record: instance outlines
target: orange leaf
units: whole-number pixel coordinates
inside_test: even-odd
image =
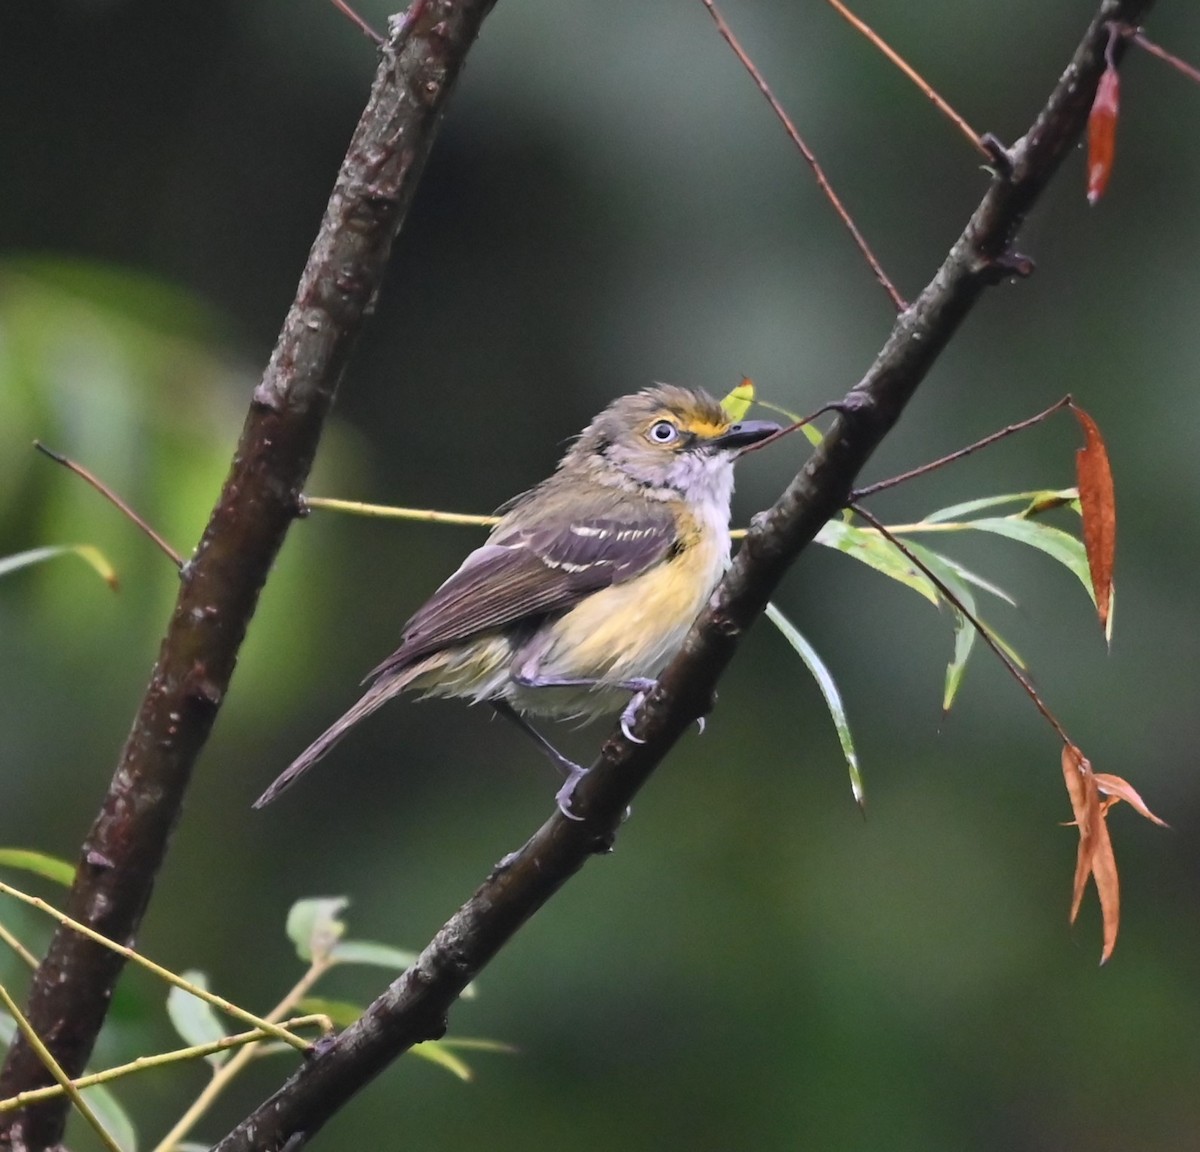
[[[1120,912],[1119,883],[1116,863],[1106,820],[1102,811],[1096,825],[1091,862],[1093,877],[1101,905],[1103,932],[1101,966],[1109,959],[1115,946],[1119,925]]]
[[[1112,170],[1115,153],[1115,138],[1119,108],[1119,73],[1110,63],[1102,75],[1097,87],[1088,122],[1087,201],[1093,205],[1098,202],[1105,190]]]
[[[1099,618],[1107,640],[1111,640],[1111,619],[1116,522],[1114,485],[1106,447],[1098,427],[1088,414],[1072,402],[1070,406],[1085,434],[1085,446],[1076,452],[1076,468],[1083,527],[1083,536]]]
[[[1072,744],[1066,744],[1062,753],[1062,769],[1080,838],[1073,887],[1073,895],[1069,921],[1072,925],[1077,917],[1088,878],[1091,873],[1091,842],[1094,837],[1093,830],[1099,819],[1098,797],[1089,765],[1081,750]]]
[[[1169,827],[1168,823],[1160,818],[1151,811],[1134,788],[1123,778],[1107,774],[1095,773],[1094,778],[1099,790],[1106,795],[1113,798],[1113,802],[1123,800],[1130,804],[1140,815],[1162,827]]]
[[[1115,859],[1105,819],[1105,812],[1100,803],[1098,783],[1089,762],[1077,746],[1066,743],[1062,753],[1062,769],[1080,837],[1073,886],[1073,894],[1069,922],[1075,923],[1088,879],[1093,877],[1101,905],[1103,932],[1101,965],[1108,960],[1115,946],[1119,925],[1119,883]]]

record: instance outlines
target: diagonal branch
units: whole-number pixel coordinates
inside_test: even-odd
[[[293,518],[336,387],[383,278],[391,244],[405,216],[459,69],[494,0],[420,0],[411,22],[392,19],[370,96],[351,143],[274,353],[254,396],[225,484],[195,553],[182,569],[180,591],[154,671],[100,811],[84,842],[66,912],[111,939],[128,945],[136,934],[180,811],[190,775],[224,698],[257,598]],[[84,1069],[124,962],[120,957],[66,928],[59,928],[34,979],[27,1016],[68,1076]],[[65,1101],[55,1099],[0,1118],[0,1146],[40,1150],[58,1143],[65,1120]],[[27,1044],[15,1043],[0,1075],[0,1097],[46,1085],[44,1065]]]
[[[848,499],[856,475],[896,421],[931,366],[987,286],[1012,276],[1021,265],[1008,248],[1031,206],[1082,133],[1104,61],[1108,20],[1139,24],[1153,0],[1104,0],[1070,63],[1032,126],[1014,148],[932,281],[899,319],[871,369],[849,393],[832,431],[771,509],[758,518],[733,566],[639,714],[638,745],[614,731],[596,765],[575,791],[572,808],[585,818],[575,823],[556,812],[519,851],[506,858],[434,937],[412,968],[390,985],[357,1022],[313,1055],[285,1084],[217,1146],[217,1152],[299,1149],[353,1094],[414,1043],[442,1034],[447,1012],[461,991],[521,926],[592,856],[610,845],[629,802],[694,718],[706,712],[715,684],[738,644],[797,555]]]

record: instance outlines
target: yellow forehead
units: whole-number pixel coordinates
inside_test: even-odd
[[[662,409],[653,416],[651,424],[659,420],[666,419],[672,422],[682,431],[703,438],[711,438],[719,436],[728,430],[729,422],[725,420],[714,421],[709,414],[701,412],[690,413],[667,409]]]

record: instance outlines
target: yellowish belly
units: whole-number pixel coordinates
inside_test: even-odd
[[[588,597],[553,625],[544,643],[536,643],[536,675],[543,678],[592,679],[612,684],[633,679],[654,678],[677,651],[694,620],[707,601],[729,558],[721,540],[700,539],[675,557],[631,581],[610,587]],[[544,714],[598,715],[620,709],[628,699],[628,691],[599,689],[517,689],[512,698],[519,708]]]

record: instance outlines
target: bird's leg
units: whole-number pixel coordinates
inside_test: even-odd
[[[649,692],[656,685],[656,679],[641,677],[612,681],[595,678],[577,677],[550,677],[518,671],[512,678],[520,687],[531,688],[577,687],[592,688],[610,688],[631,691],[633,695],[620,717],[621,730],[629,742],[642,745],[643,740],[632,733],[631,726],[638,710]]]
[[[569,810],[569,803],[578,782],[588,770],[565,756],[520,713],[504,700],[491,700],[491,705],[497,714],[509,720],[534,741],[541,750],[566,777],[565,782],[556,794],[557,806],[564,816],[572,820],[581,820]]]

